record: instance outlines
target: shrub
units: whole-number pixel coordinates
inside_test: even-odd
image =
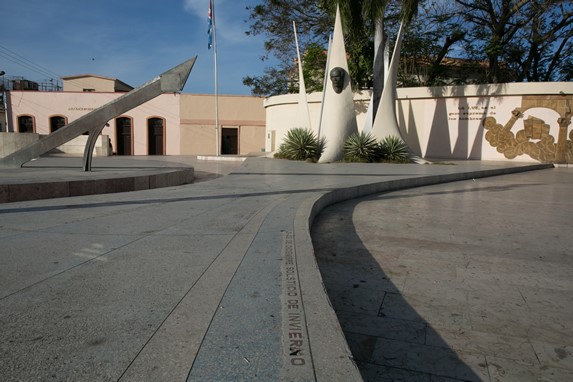
[[[374,137],[370,134],[366,134],[363,132],[355,133],[348,137],[344,145],[344,160],[350,162],[355,162],[366,163],[375,162],[378,158],[378,145]]]
[[[320,157],[325,147],[325,138],[319,140],[315,134],[310,129],[298,128],[293,128],[287,132],[285,139],[274,156],[276,158],[294,160],[304,160],[317,161]]]
[[[395,136],[388,136],[382,140],[379,144],[380,155],[380,159],[387,162],[406,163],[411,163],[412,161],[410,158],[408,147],[399,137]]]

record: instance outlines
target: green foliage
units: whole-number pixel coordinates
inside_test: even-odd
[[[245,7],[250,14],[248,19],[249,29],[246,34],[250,36],[264,36],[264,56],[260,59],[264,61],[272,57],[276,63],[274,72],[267,70],[261,75],[243,77],[243,83],[251,88],[254,95],[261,95],[268,96],[293,92],[298,92],[295,79],[298,73],[295,62],[296,52],[292,21],[296,22],[301,53],[303,59],[308,46],[313,44],[321,47],[325,52],[332,23],[321,4],[327,0],[289,0],[285,1],[269,0],[260,0],[257,5]],[[313,69],[324,71],[324,65],[317,63]],[[313,84],[308,83],[306,87],[312,90]],[[309,78],[305,72],[305,79]],[[323,75],[320,80],[322,84]]]
[[[348,162],[368,163],[377,162],[404,163],[413,163],[410,157],[408,147],[398,136],[391,136],[384,138],[381,142],[376,142],[375,138],[368,134],[362,132],[351,135],[346,141],[344,147],[344,160]]]
[[[279,69],[271,67],[267,67],[262,76],[248,76],[243,78],[243,84],[251,88],[252,95],[257,96],[271,96],[289,93],[289,82],[288,84],[289,73],[289,69]]]
[[[385,162],[404,163],[411,163],[412,161],[410,158],[408,147],[399,137],[395,136],[388,136],[382,140],[379,144],[380,155],[380,159]]]
[[[353,87],[360,89],[377,84],[381,72],[373,70],[374,50],[374,34],[382,31],[389,40],[391,50],[400,20],[411,20],[401,51],[400,86],[441,86],[445,85],[516,82],[569,81],[573,76],[573,67],[570,59],[573,55],[573,4],[571,0],[458,0],[438,1],[414,0],[260,0],[256,6],[247,6],[250,15],[247,21],[249,25],[248,35],[264,37],[265,60],[273,56],[277,61],[275,72],[267,70],[261,75],[246,77],[243,82],[257,95],[273,95],[297,91],[294,41],[291,20],[296,21],[307,86],[308,91],[319,90],[321,76],[310,72],[320,73],[324,68],[321,56],[314,54],[326,50],[328,38],[332,31],[336,3],[340,6],[349,71]]]
[[[286,132],[286,136],[274,158],[294,160],[305,160],[317,162],[325,148],[325,142],[324,138],[319,140],[317,136],[309,129],[301,128],[294,128]]]
[[[308,93],[322,91],[327,58],[327,50],[322,46],[316,43],[311,43],[307,45],[302,57],[303,65],[303,73],[305,81],[306,90]],[[299,92],[297,87],[295,92]]]
[[[376,141],[376,139],[369,134],[365,134],[362,132],[353,134],[349,137],[347,139],[344,145],[344,160],[348,162],[370,163],[376,161],[379,156],[379,146]]]

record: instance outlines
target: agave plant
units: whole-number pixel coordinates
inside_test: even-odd
[[[378,156],[378,146],[374,137],[369,134],[365,134],[363,131],[359,133],[355,133],[348,137],[344,145],[344,160],[350,162],[370,163],[376,161]]]
[[[388,136],[379,143],[379,147],[381,158],[384,161],[402,163],[407,163],[411,162],[408,147],[399,137],[395,136]]]
[[[319,140],[315,134],[310,129],[298,128],[294,128],[286,132],[286,136],[278,151],[275,155],[276,158],[281,158],[293,160],[306,160],[317,161],[324,150],[326,140],[322,139]]]

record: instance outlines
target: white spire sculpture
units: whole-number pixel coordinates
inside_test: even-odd
[[[382,94],[372,129],[372,135],[378,139],[383,139],[389,136],[396,136],[402,138],[397,121],[396,110],[396,97],[397,75],[399,61],[402,41],[405,28],[404,22],[402,20],[400,27],[389,68]]]
[[[344,155],[344,144],[346,139],[352,134],[357,132],[357,127],[353,94],[349,74],[339,9],[337,8],[333,38],[327,71],[329,78],[325,87],[323,116],[321,116],[322,123],[321,130],[321,137],[326,138],[326,146],[322,155],[319,160],[320,164],[342,160]]]
[[[294,20],[293,22],[293,26],[296,48],[297,52],[299,75],[299,96],[297,118],[295,127],[307,129],[311,129],[310,115],[307,98],[306,90],[303,73],[303,64],[301,58],[298,42],[296,27]]]
[[[381,68],[377,63],[378,57],[375,59],[374,70],[380,70],[383,75],[383,84],[386,84],[388,76],[390,60],[389,55],[389,41],[387,38],[383,49],[381,48],[378,50],[377,55],[383,55],[382,60],[383,60]],[[368,134],[372,132],[374,115],[373,116],[374,100],[374,91],[371,96],[364,123],[362,131],[364,134]]]

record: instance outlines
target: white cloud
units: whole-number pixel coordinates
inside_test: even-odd
[[[236,2],[225,0],[216,0],[215,4],[216,30],[218,41],[224,40],[231,43],[239,44],[256,42],[256,40],[246,35],[247,25],[244,21],[248,18],[248,12],[245,8],[249,2]],[[184,0],[184,10],[196,16],[205,21],[205,34],[207,31],[209,0]]]
[[[197,16],[207,18],[209,0],[183,0],[183,6],[186,11]]]

